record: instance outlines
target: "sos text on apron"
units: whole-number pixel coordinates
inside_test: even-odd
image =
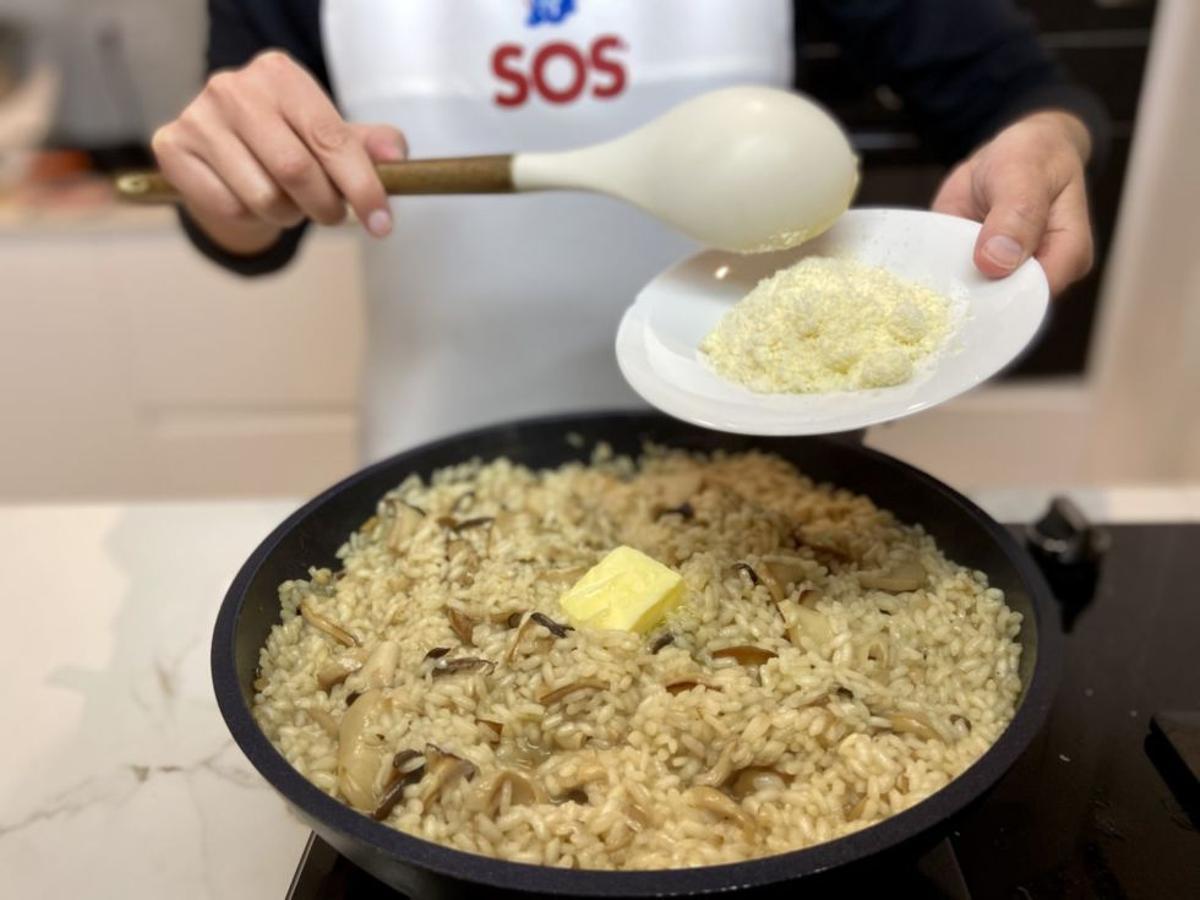
[[[619,375],[612,344],[621,313],[652,274],[693,249],[689,241],[617,201],[592,196],[543,194],[505,197],[402,198],[393,201],[395,228],[389,240],[364,244],[368,345],[364,378],[363,451],[370,460],[452,431],[529,414],[641,405]],[[792,66],[791,0],[462,0],[453,4],[407,0],[327,0],[322,7],[323,43],[336,98],[349,121],[388,122],[404,130],[414,157],[559,150],[616,137],[694,95],[733,83],[789,84]]]

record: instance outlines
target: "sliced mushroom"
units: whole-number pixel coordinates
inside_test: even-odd
[[[351,651],[351,653],[339,659],[332,661],[319,669],[316,674],[318,685],[321,690],[328,692],[335,686],[345,681],[347,677],[362,667],[365,659],[361,652]]]
[[[371,813],[372,818],[377,821],[384,821],[391,813],[402,798],[405,790],[409,785],[404,779],[395,781],[387,787],[381,796],[378,804]]]
[[[521,624],[522,619],[524,615],[524,611],[511,611],[513,612],[499,613],[493,616],[491,621],[495,624],[502,625],[511,630]]]
[[[424,756],[418,750],[405,750],[396,754],[393,760],[389,784],[371,816],[378,821],[385,820],[402,798],[405,790],[422,779],[425,772]]]
[[[654,639],[651,643],[649,649],[652,655],[656,654],[667,646],[675,642],[675,636],[669,632],[664,632]]]
[[[776,577],[771,569],[764,564],[760,566],[759,577],[762,584],[767,588],[772,600],[776,606],[782,603],[785,597],[784,587]]]
[[[801,709],[813,707],[823,704],[829,699],[829,695],[827,691],[820,690],[804,698],[797,694],[797,700],[793,701],[796,709]]]
[[[392,765],[395,777],[409,777],[416,775],[418,779],[423,772],[424,766],[424,755],[419,750],[407,749],[398,752],[393,758]],[[419,765],[416,760],[420,760]]]
[[[329,712],[319,707],[310,706],[305,710],[310,719],[319,726],[331,737],[336,739],[339,735],[339,724]]]
[[[436,659],[440,659],[450,652],[451,648],[447,647],[434,647],[425,654],[424,660]]]
[[[542,706],[550,706],[580,692],[594,690],[604,690],[608,688],[608,682],[593,677],[591,678],[583,678],[544,693],[537,699]]]
[[[360,642],[354,635],[321,613],[312,608],[308,600],[300,602],[299,610],[305,621],[343,645],[349,647],[359,646]]]
[[[659,507],[654,510],[653,516],[657,521],[669,515],[677,515],[684,521],[689,521],[695,518],[695,512],[694,508],[690,502],[686,501],[676,506],[666,507]]]
[[[809,577],[809,568],[810,562],[799,557],[780,555],[763,557],[762,568],[769,572],[779,585],[786,589],[789,585],[800,584]]]
[[[479,516],[457,522],[451,529],[457,533],[491,524],[495,521],[493,516]]]
[[[588,571],[588,567],[584,566],[573,566],[563,568],[542,570],[535,576],[536,580],[545,581],[574,582],[584,575]]]
[[[547,802],[547,796],[540,784],[512,770],[501,770],[484,790],[485,800],[485,808],[490,816],[494,816],[506,807],[528,805]]]
[[[916,713],[889,713],[884,716],[888,721],[892,730],[900,734],[911,734],[922,740],[941,740],[941,735],[925,717]]]
[[[792,776],[770,767],[748,766],[733,772],[725,782],[723,786],[726,792],[739,802],[761,790],[783,790],[792,782]]]
[[[753,819],[730,797],[716,788],[702,785],[690,788],[685,795],[689,804],[712,813],[722,818],[733,822],[746,831],[753,831],[755,826]]]
[[[370,689],[390,686],[400,654],[399,644],[389,640],[384,640],[373,649],[364,664],[347,679],[347,688],[360,692]]]
[[[567,803],[573,803],[581,805],[585,805],[589,803],[590,799],[587,794],[582,788],[574,787],[553,799],[553,802],[559,805]]]
[[[339,726],[337,767],[339,791],[349,804],[360,810],[372,810],[376,808],[383,784],[383,775],[390,762],[390,757],[374,727],[374,721],[388,709],[389,702],[380,690],[370,690],[358,697],[343,716]]]
[[[710,770],[696,779],[696,784],[712,787],[720,787],[728,781],[734,770],[732,762],[732,755],[734,748],[732,743],[726,743],[721,749],[716,763]]]
[[[501,739],[504,727],[502,723],[491,720],[481,719],[476,719],[476,723],[483,729],[486,740],[493,743],[497,742]]]
[[[487,674],[494,670],[495,665],[493,661],[481,658],[467,657],[438,660],[431,673],[433,678],[445,677],[451,675],[469,673],[482,673]]]
[[[451,531],[457,534],[464,531],[490,524],[494,521],[494,517],[490,516],[483,516],[471,518],[464,520],[459,520],[454,516],[448,515],[438,517],[436,521],[438,525]]]
[[[738,645],[722,648],[712,651],[711,656],[715,659],[732,659],[742,666],[760,666],[777,656],[776,652],[750,645]]]
[[[847,821],[857,820],[862,817],[866,809],[867,799],[866,795],[851,794],[843,805],[843,815]]]
[[[865,589],[879,590],[891,593],[898,593],[914,591],[926,586],[929,575],[919,561],[907,560],[897,564],[888,570],[861,572],[858,576],[859,585]]]
[[[415,506],[404,501],[399,501],[393,505],[394,513],[394,519],[386,542],[389,549],[397,552],[409,543],[421,526],[426,516],[425,511],[419,507]]]
[[[526,617],[520,624],[506,654],[505,659],[506,663],[512,663],[520,646],[523,639],[528,632],[532,624],[532,617]]]
[[[959,715],[952,715],[950,718],[950,722],[955,725],[963,728],[966,732],[970,733],[972,731],[973,727],[971,720],[965,716]]]
[[[799,603],[810,608],[814,608],[815,604],[822,596],[816,589],[810,588],[804,588],[799,591],[797,598]]]
[[[444,792],[452,787],[461,779],[471,780],[478,771],[474,764],[453,754],[441,750],[431,743],[426,748],[425,756],[426,760],[424,784],[420,798],[423,812],[427,813]]]
[[[733,571],[744,572],[750,580],[753,586],[760,584],[762,580],[757,572],[749,563],[743,562],[737,562],[732,567]]]
[[[827,616],[819,611],[805,606],[797,604],[789,610],[789,620],[788,635],[791,643],[796,646],[800,646],[802,636],[808,636],[819,646],[824,646],[833,638],[833,629]]]
[[[793,533],[793,539],[798,547],[808,547],[819,557],[825,557],[825,561],[831,560],[843,563],[853,562],[856,557],[851,553],[839,546],[829,536],[809,536],[800,529]]]
[[[480,563],[480,556],[473,546],[466,540],[456,538],[448,541],[446,548],[446,559],[449,565],[445,573],[445,577],[447,581],[460,587],[467,587],[473,584],[476,572]]]
[[[545,628],[558,638],[566,637],[568,632],[574,630],[572,626],[558,623],[551,619],[547,616],[539,612],[533,612],[530,617],[531,620]]]
[[[715,686],[700,680],[692,679],[682,679],[668,683],[664,686],[667,691],[673,695],[677,695],[681,693],[689,691],[697,687],[701,687],[710,690],[721,691],[720,687]]]
[[[462,642],[468,646],[473,646],[473,632],[476,624],[475,620],[453,607],[447,607],[446,614],[452,629]]]
[[[573,802],[585,804],[591,801],[587,793],[586,786],[596,782],[607,782],[609,778],[609,769],[596,758],[585,758],[565,781],[562,785],[562,790],[552,801],[556,803]]]

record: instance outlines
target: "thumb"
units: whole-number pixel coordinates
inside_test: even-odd
[[[351,125],[373,162],[379,163],[400,161],[407,157],[408,149],[406,139],[400,130],[388,124],[358,124]]]
[[[1049,184],[1039,177],[1039,170],[1023,167],[1018,173],[1010,169],[994,173],[993,184],[984,185],[983,195],[991,201],[974,249],[975,266],[986,276],[996,279],[1008,275],[1037,251],[1045,232],[1052,198]]]

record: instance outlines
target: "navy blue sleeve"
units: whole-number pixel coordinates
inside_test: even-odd
[[[1106,153],[1110,122],[1102,105],[1091,93],[1074,84],[1041,45],[1031,20],[1008,0],[816,0],[844,50],[871,83],[888,86],[902,98],[916,126],[935,153],[947,163],[961,159],[1005,125],[1034,110],[1056,108],[1072,112],[1086,123],[1094,141],[1093,164]]]
[[[288,2],[265,2],[261,0],[208,0],[209,30],[206,60],[208,73],[244,65],[265,49],[281,49],[307,68],[328,92],[329,82],[320,40],[319,15],[319,0],[304,0]],[[216,243],[179,207],[181,223],[187,236],[203,255],[230,271],[247,276],[271,273],[285,267],[296,253],[308,226],[307,221],[283,232],[276,243],[259,253],[248,256],[231,253]]]
[[[209,36],[207,54],[207,68],[209,72],[244,65],[260,52],[270,48],[282,49],[307,68],[328,91],[329,81],[321,43],[319,19],[320,0],[208,0],[209,22]]]

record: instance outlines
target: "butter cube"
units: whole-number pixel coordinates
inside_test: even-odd
[[[684,589],[683,578],[673,570],[635,549],[621,545],[609,553],[559,599],[572,625],[579,628],[622,630],[645,634],[682,600]]]

